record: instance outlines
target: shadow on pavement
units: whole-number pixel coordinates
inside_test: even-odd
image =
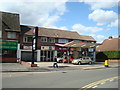
[[[58,66],[58,68],[65,68],[70,66]],[[55,68],[52,66],[47,66],[50,68]]]

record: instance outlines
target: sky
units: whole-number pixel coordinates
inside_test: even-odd
[[[105,0],[60,0],[62,1],[54,0],[28,0],[30,1],[22,0],[0,0],[0,11],[15,13],[21,14],[20,15],[20,24],[23,25],[29,25],[42,27],[59,29],[63,30],[76,31],[81,35],[86,35],[91,36],[99,43],[101,43],[105,38],[106,40],[109,36],[113,36],[114,38],[118,37],[118,12],[118,1],[120,0],[107,0],[105,3]]]

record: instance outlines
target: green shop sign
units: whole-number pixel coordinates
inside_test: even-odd
[[[8,41],[0,40],[0,49],[17,49],[18,42],[16,41]]]

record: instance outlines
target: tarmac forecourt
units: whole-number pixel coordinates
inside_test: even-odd
[[[120,76],[116,76],[109,78],[98,81],[92,83],[85,86],[78,90],[87,90],[89,88],[94,88],[96,85],[104,83],[108,81],[109,81],[120,78]]]

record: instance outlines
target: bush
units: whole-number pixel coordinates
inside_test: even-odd
[[[109,59],[120,59],[120,51],[97,51],[96,54],[96,58],[97,60],[100,59],[98,60],[103,61],[108,58]]]

